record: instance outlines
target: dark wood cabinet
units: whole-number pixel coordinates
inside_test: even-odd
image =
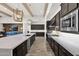
[[[59,54],[59,46],[57,42],[55,42],[54,45],[54,53],[57,57]]]
[[[60,45],[59,46],[59,56],[71,56],[73,55],[64,48]]]
[[[21,45],[17,47],[17,54],[18,56],[22,56],[23,54],[24,43],[21,44]]]
[[[35,35],[33,35],[30,39],[30,45],[31,47],[34,42],[35,40]]]
[[[36,32],[36,36],[44,36],[44,32]]]
[[[76,3],[68,3],[68,12],[70,12],[74,10],[78,7],[78,4]]]
[[[61,17],[62,17],[68,14],[78,8],[79,4],[77,3],[62,3],[61,6]]]
[[[67,14],[68,10],[68,3],[62,3],[61,6],[61,17]]]
[[[60,11],[56,14],[55,18],[56,22],[56,26],[58,26],[58,30],[60,30]]]
[[[28,50],[26,49],[28,49],[27,44],[28,40],[27,42],[28,39],[22,43],[14,49],[13,50],[13,56],[25,56],[27,54]],[[30,42],[30,48],[35,40],[35,35],[34,35],[29,38]]]
[[[56,26],[56,17],[54,16],[51,20],[51,22],[50,22],[52,26]]]
[[[73,56],[71,53],[64,48],[52,38],[51,37],[47,35],[47,39],[46,37],[48,43],[49,43],[50,46],[56,57],[57,56]]]
[[[55,42],[56,41],[52,40],[52,50],[54,53],[55,49]]]
[[[79,3],[77,3],[78,5],[78,9],[79,7]]]
[[[47,30],[51,29],[48,27],[51,25],[51,21],[47,21],[46,24]]]
[[[56,17],[56,26],[59,26],[60,14],[60,12],[58,12],[55,17]]]
[[[24,43],[23,49],[24,53],[23,51],[23,56],[27,54],[28,50],[27,52],[27,39]]]
[[[27,51],[27,41],[24,42],[18,46],[13,50],[13,56],[22,56],[26,55]]]

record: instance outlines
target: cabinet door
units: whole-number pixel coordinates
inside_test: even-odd
[[[30,47],[31,47],[33,42],[32,37],[30,37]]]
[[[23,44],[20,45],[13,50],[13,56],[22,56],[23,55],[22,51],[23,53],[22,49],[23,51],[22,45]]]
[[[52,49],[54,53],[55,50],[55,42],[52,38]]]
[[[70,53],[65,49],[61,46],[59,46],[59,56],[72,56],[72,54]]]
[[[68,4],[66,3],[62,3],[61,6],[61,16],[63,16],[67,14],[68,10]]]
[[[60,23],[59,25],[60,21],[60,12],[58,12],[56,16],[56,26],[60,26]],[[58,29],[59,31],[59,28]]]
[[[78,7],[77,3],[68,3],[68,12],[72,11]]]
[[[60,45],[59,48],[59,56],[67,56],[66,52]]]
[[[77,3],[78,5],[79,8],[79,3]]]
[[[44,32],[36,32],[36,36],[44,36]]]
[[[34,42],[35,40],[35,35],[34,34],[31,38],[30,36],[30,45],[31,47]]]
[[[14,49],[13,50],[13,56],[17,56],[17,48],[16,48]]]
[[[35,39],[35,35],[32,36],[33,43],[32,44],[34,43]]]
[[[24,43],[23,43],[17,47],[17,56],[23,56],[23,53]]]
[[[17,47],[13,50],[13,56],[22,56],[26,55],[27,51],[27,41],[24,42]]]
[[[27,39],[24,43],[23,48],[23,56],[27,54]]]
[[[55,17],[56,19],[55,15],[51,20],[50,23],[51,21],[51,26],[56,26],[56,21]]]
[[[55,48],[54,52],[57,57],[59,52],[58,45],[55,41],[55,45],[54,50]]]

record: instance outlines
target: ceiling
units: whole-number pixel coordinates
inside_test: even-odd
[[[24,17],[43,17],[43,19],[46,15],[47,11],[49,11],[48,15],[47,13],[47,18],[49,18],[49,20],[54,13],[54,12],[58,11],[56,10],[60,5],[60,3],[52,3],[51,7],[50,8],[51,9],[48,9],[49,7],[49,3],[5,3],[7,4],[3,3],[0,3],[0,16],[4,17],[5,16],[9,16],[9,17],[13,16],[13,12],[12,9],[16,9],[23,10],[24,14]]]

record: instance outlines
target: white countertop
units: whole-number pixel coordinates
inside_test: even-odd
[[[0,38],[0,49],[13,49],[19,45],[26,40],[32,36],[33,35],[35,34],[33,33],[30,34],[31,36],[26,36],[23,34],[19,34],[11,36]]]
[[[31,32],[45,32],[45,30],[31,30]]]
[[[52,38],[62,46],[72,54],[75,55],[79,55],[79,34],[71,34],[69,33],[59,32],[59,37],[55,36],[51,36]]]

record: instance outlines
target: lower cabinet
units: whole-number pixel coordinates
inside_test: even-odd
[[[59,56],[72,56],[72,54],[70,53],[64,48],[60,45],[59,46]]]
[[[73,56],[71,53],[64,48],[52,38],[47,35],[47,40],[51,48],[55,55],[56,56]]]
[[[44,36],[44,32],[36,32],[36,36]]]
[[[32,45],[35,40],[35,35],[33,35],[30,39],[30,46],[32,46]]]
[[[25,56],[27,54],[28,50],[27,43],[28,45],[27,41],[28,42],[27,40],[30,40],[30,48],[35,40],[35,35],[34,35],[32,36],[31,37],[22,43],[14,49],[13,50],[13,56]]]
[[[55,41],[54,43],[54,53],[57,57],[59,54],[59,47],[57,46],[59,46]]]
[[[24,42],[18,46],[13,50],[13,56],[22,56],[26,55],[27,51],[27,41]]]

